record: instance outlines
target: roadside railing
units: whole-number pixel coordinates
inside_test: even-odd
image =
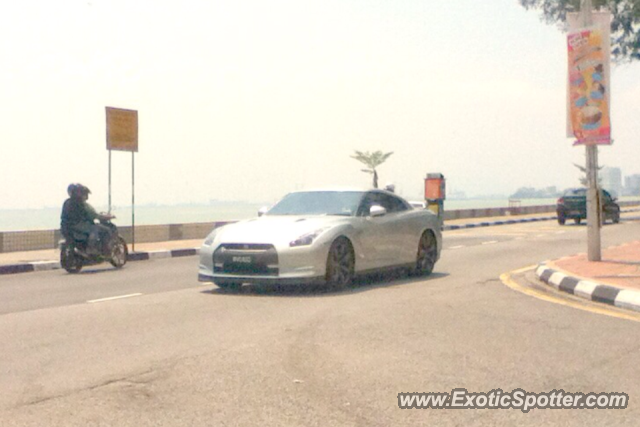
[[[145,243],[176,240],[204,239],[209,232],[213,229],[234,221],[219,221],[213,222],[155,225],[136,225],[135,230],[135,237],[136,243]],[[61,237],[59,229],[52,230],[39,230],[0,232],[0,253],[49,249],[57,248]],[[555,212],[556,205],[542,205],[538,206],[515,206],[496,208],[445,210],[444,215],[444,221],[448,220],[491,217],[500,216],[512,216]],[[129,244],[132,240],[132,230],[130,226],[119,227],[120,233]],[[619,202],[621,207],[638,206],[638,202]]]

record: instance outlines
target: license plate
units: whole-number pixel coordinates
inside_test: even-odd
[[[253,263],[253,260],[251,256],[232,256],[231,261],[234,263],[245,264],[249,264]]]

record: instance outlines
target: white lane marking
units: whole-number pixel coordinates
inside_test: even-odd
[[[136,294],[131,294],[118,296],[105,298],[92,300],[88,300],[87,303],[95,303],[108,301],[126,298],[138,296],[142,295],[142,293],[134,293]]]
[[[498,243],[498,241],[496,240],[491,240],[493,241],[488,241],[482,242],[482,245],[485,245]]]
[[[447,249],[459,249],[464,247],[464,245],[458,245],[456,246],[452,246]]]

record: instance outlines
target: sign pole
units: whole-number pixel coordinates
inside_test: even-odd
[[[135,154],[132,150],[132,252],[135,252],[135,164],[134,160],[135,158]]]
[[[111,212],[111,150],[132,151],[132,252],[135,252],[135,162],[135,152],[138,151],[138,114],[137,110],[129,110],[110,107],[106,107],[107,148],[109,151],[109,208]]]
[[[112,172],[111,167],[112,166],[111,159],[111,151],[109,148],[108,163],[109,163],[108,168],[109,169],[108,176],[108,213],[111,214],[112,209],[111,186],[112,182],[111,177],[112,177],[111,172]]]

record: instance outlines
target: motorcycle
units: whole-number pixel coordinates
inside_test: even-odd
[[[86,249],[87,244],[79,240],[72,237],[66,236],[59,242],[60,252],[60,266],[70,273],[76,273],[80,271],[83,266],[94,265],[109,261],[115,268],[121,268],[126,264],[128,256],[128,250],[126,241],[119,234],[116,225],[109,220],[105,219],[101,219],[99,223],[108,228],[109,232],[106,238],[108,242],[100,242],[99,246],[98,253],[88,252]]]

